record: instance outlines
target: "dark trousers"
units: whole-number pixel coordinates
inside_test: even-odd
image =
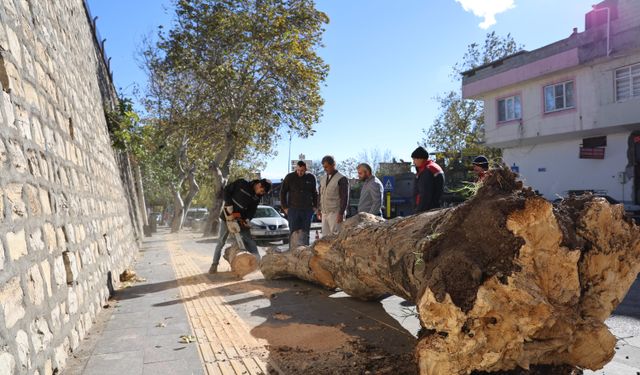
[[[302,245],[309,245],[309,235],[312,217],[313,215],[313,209],[311,208],[307,209],[289,208],[287,217],[289,222],[290,233],[293,233],[298,230],[301,230],[303,233]],[[299,244],[293,244],[294,247]]]

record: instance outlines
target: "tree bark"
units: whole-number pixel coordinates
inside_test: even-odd
[[[189,191],[184,199],[183,222],[186,218],[187,213],[195,196],[199,192],[200,188],[196,180],[195,175],[196,168],[195,165],[192,165],[189,170],[187,177],[187,179],[189,182]]]
[[[138,195],[138,199],[142,220],[145,227],[149,225],[148,218],[146,203],[144,195],[144,190],[141,171],[139,163],[136,160],[134,163],[135,176],[136,190]]]
[[[205,237],[219,234],[220,217],[224,203],[224,191],[230,171],[230,165],[235,149],[233,138],[227,133],[227,144],[216,156],[215,160],[209,164],[209,169],[213,176],[212,181],[214,194],[212,198],[212,202],[208,220],[203,231],[203,237]]]
[[[640,270],[640,228],[625,219],[623,206],[611,206],[603,198],[583,197],[566,199],[555,207],[520,184],[508,169],[493,170],[472,199],[459,206],[386,221],[368,214],[361,214],[345,222],[340,234],[317,240],[312,247],[299,247],[287,253],[269,253],[263,258],[261,269],[266,278],[293,276],[332,288],[339,287],[355,298],[374,299],[390,292],[416,303],[423,331],[416,348],[420,374],[466,374],[472,371],[500,371],[538,364],[559,365],[564,364],[592,369],[602,368],[613,356],[616,341],[603,322],[624,297]]]
[[[235,243],[225,250],[224,257],[229,263],[231,267],[231,271],[237,276],[241,278],[250,273],[258,269],[258,262],[256,256],[247,251],[241,250]]]
[[[182,141],[177,153],[176,158],[179,174],[176,181],[171,187],[174,200],[174,209],[171,227],[171,233],[179,232],[182,227],[185,211],[184,202],[181,195],[181,187],[188,175],[184,168],[187,160],[187,151],[189,140],[185,135],[182,140]]]

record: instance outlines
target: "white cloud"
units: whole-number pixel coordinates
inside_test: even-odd
[[[461,4],[465,11],[471,11],[476,16],[485,18],[483,22],[478,25],[483,29],[486,29],[495,24],[496,22],[495,16],[500,13],[507,11],[515,6],[514,1],[516,0],[454,0]]]

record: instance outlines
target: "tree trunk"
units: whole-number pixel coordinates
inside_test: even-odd
[[[172,192],[174,200],[174,210],[171,225],[171,233],[175,233],[180,231],[183,222],[184,214],[184,203],[181,196],[179,187],[173,186],[172,188]]]
[[[142,180],[142,176],[140,166],[138,162],[135,162],[134,165],[135,173],[136,189],[138,194],[138,198],[143,224],[145,227],[149,225],[148,219],[148,215],[144,193],[144,189]]]
[[[235,243],[225,250],[224,257],[229,263],[231,267],[231,271],[237,276],[241,278],[250,273],[258,269],[258,262],[256,256],[247,251],[241,250]]]
[[[194,198],[200,189],[198,184],[195,178],[195,173],[196,169],[194,165],[192,165],[188,173],[187,178],[189,182],[189,190],[184,200],[183,219],[183,223],[186,218],[187,213],[189,209]]]
[[[227,183],[227,178],[229,171],[230,160],[224,160],[222,166],[216,162],[210,164],[209,169],[212,174],[212,185],[214,193],[207,223],[203,231],[203,237],[217,235],[219,231],[220,217],[224,203],[224,189]]]
[[[184,202],[181,196],[181,191],[182,185],[188,176],[188,172],[185,171],[184,166],[187,161],[187,152],[189,139],[184,135],[181,144],[176,155],[176,162],[179,173],[177,180],[172,187],[172,192],[174,199],[174,211],[171,226],[171,233],[177,233],[182,227],[184,217],[186,212]]]
[[[507,168],[492,171],[473,198],[459,206],[386,221],[368,214],[361,214],[346,221],[340,233],[317,241],[310,247],[300,247],[288,253],[270,253],[263,258],[261,269],[266,278],[294,276],[332,288],[338,287],[356,298],[373,299],[390,292],[416,303],[423,331],[416,348],[420,374],[467,374],[474,370],[485,371],[507,370],[536,364],[569,365],[596,370],[604,366],[613,357],[616,340],[603,322],[623,298],[640,270],[640,229],[624,218],[623,206],[611,206],[603,198],[583,197],[566,199],[555,207],[523,186]]]

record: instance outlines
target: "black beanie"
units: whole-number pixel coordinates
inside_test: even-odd
[[[427,159],[429,158],[429,154],[427,150],[424,148],[420,146],[414,150],[411,155],[411,158],[422,159]]]
[[[270,191],[271,185],[271,181],[267,179],[263,179],[256,181],[259,182],[265,190],[265,193],[267,193]]]
[[[489,166],[489,164],[488,160],[485,156],[481,155],[480,155],[475,158],[474,159],[472,163],[479,166],[485,170],[488,170]]]

